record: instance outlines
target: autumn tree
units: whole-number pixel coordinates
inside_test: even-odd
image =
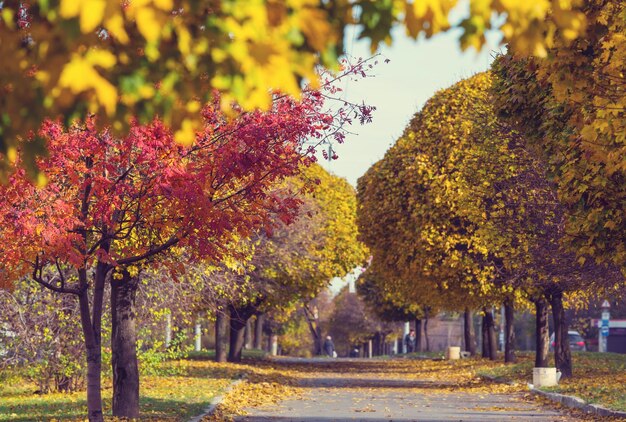
[[[494,61],[493,70],[497,77],[494,87],[496,101],[502,117],[526,137],[534,153],[546,163],[550,180],[555,183],[559,200],[565,208],[565,247],[576,256],[581,264],[594,266],[604,262],[607,275],[598,279],[604,289],[616,291],[623,285],[622,279],[614,275],[616,268],[624,272],[623,204],[624,150],[621,140],[624,125],[623,110],[623,61],[618,58],[623,52],[622,45],[615,40],[623,38],[624,28],[621,16],[625,11],[622,2],[600,2],[590,1],[582,9],[589,24],[585,29],[585,38],[573,41],[560,38],[549,51],[548,60],[540,61],[510,52]],[[560,336],[558,350],[567,342],[566,337]]]
[[[420,305],[424,312],[429,307],[431,312],[441,308],[478,307],[493,290],[489,281],[492,270],[487,261],[487,250],[475,235],[476,227],[456,210],[460,207],[446,196],[445,178],[446,161],[447,153],[444,144],[437,149],[437,140],[450,138],[450,142],[461,142],[454,134],[456,121],[462,121],[464,112],[457,112],[473,102],[467,95],[458,95],[452,92],[442,92],[428,102],[424,109],[416,115],[401,137],[380,162],[376,163],[359,181],[359,222],[363,239],[373,252],[371,267],[377,273],[387,295],[404,305]]]
[[[514,290],[503,297],[508,316],[512,310],[512,293],[521,292],[532,298],[538,291],[551,303],[557,336],[561,336],[560,348],[555,349],[556,364],[565,376],[571,376],[572,372],[567,340],[567,326],[564,319],[564,296],[566,292],[583,294],[591,289],[615,282],[617,275],[613,269],[588,260],[579,260],[566,248],[567,236],[565,229],[566,209],[559,199],[556,188],[549,178],[549,171],[545,161],[531,150],[526,139],[499,119],[491,93],[492,77],[488,74],[475,77],[456,85],[460,87],[466,83],[475,90],[466,95],[473,99],[473,105],[462,114],[469,127],[464,137],[453,143],[461,146],[458,154],[452,147],[445,168],[449,175],[447,180],[450,199],[458,204],[456,214],[473,223],[477,227],[475,240],[482,242],[490,252],[487,257],[495,271],[492,284]],[[512,332],[512,325],[507,321],[507,338]],[[474,132],[471,127],[481,127]],[[434,151],[442,150],[438,145]]]
[[[537,153],[541,155],[549,167],[550,174],[558,189],[559,198],[567,208],[566,229],[570,248],[581,255],[581,260],[587,255],[600,262],[612,263],[622,268],[625,254],[623,206],[624,194],[624,149],[623,145],[624,111],[623,46],[618,40],[624,35],[623,19],[624,5],[618,1],[589,1],[583,10],[590,24],[586,29],[584,39],[568,42],[560,40],[549,51],[549,60],[540,61],[509,53],[494,62],[494,72],[498,75],[497,96],[502,115],[528,138]]]
[[[76,317],[79,313],[78,301],[72,296],[57,294],[25,279],[16,280],[13,290],[0,289],[0,341],[4,350],[11,350],[0,358],[0,368],[4,369],[17,367],[24,364],[28,366],[28,371],[24,371],[25,378],[34,383],[42,394],[53,392],[71,392],[84,388],[85,382],[84,372],[85,368],[85,360],[75,359],[84,351],[80,336],[80,320]]]
[[[270,236],[261,233],[256,242],[251,260],[251,270],[244,275],[251,285],[248,297],[238,306],[231,308],[231,327],[235,326],[236,330],[231,331],[231,347],[230,360],[240,361],[243,331],[246,322],[252,314],[260,312],[284,313],[289,314],[318,295],[328,284],[332,278],[344,276],[355,267],[363,263],[366,257],[366,250],[363,244],[357,241],[357,229],[355,221],[356,198],[354,190],[344,179],[330,174],[317,164],[303,169],[302,174],[287,181],[286,187],[300,193],[299,197],[302,202],[301,214],[293,224],[279,223]]]
[[[250,2],[246,0],[119,2],[72,0],[26,2],[11,0],[0,4],[0,44],[4,57],[11,57],[0,72],[0,141],[6,164],[15,158],[17,139],[37,131],[44,118],[64,117],[68,126],[72,119],[97,114],[100,127],[110,126],[117,136],[127,136],[132,117],[147,123],[156,115],[174,130],[175,139],[188,145],[203,123],[196,113],[200,105],[211,99],[213,88],[221,91],[224,108],[228,108],[233,100],[247,109],[271,107],[272,91],[298,96],[304,80],[315,81],[315,69],[319,65],[335,69],[344,50],[343,36],[347,25],[355,25],[361,39],[369,39],[374,51],[381,42],[391,43],[392,28],[402,26],[411,38],[428,37],[452,27],[448,19],[449,12],[460,3],[456,0],[379,2],[340,0],[330,2],[313,0],[301,1],[291,0]],[[576,39],[585,29],[585,16],[579,9],[579,2],[546,1],[540,3],[497,1],[489,2],[471,1],[468,16],[453,26],[462,32],[460,46],[480,48],[485,43],[485,32],[491,29],[501,29],[503,41],[519,52],[545,56],[547,49],[555,44],[555,34],[562,34],[566,40]],[[21,159],[35,171],[33,156],[45,146],[43,137],[21,146],[26,151]]]

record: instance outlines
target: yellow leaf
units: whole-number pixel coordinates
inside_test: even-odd
[[[96,83],[94,87],[100,103],[103,105],[108,115],[113,115],[115,111],[116,106],[118,97],[116,88],[102,77],[97,77]]]
[[[144,36],[147,41],[156,41],[159,37],[161,29],[154,10],[149,7],[143,7],[137,10],[136,17],[137,26],[142,35]]]
[[[62,0],[60,7],[60,13],[61,17],[68,19],[68,18],[72,18],[76,16],[80,13],[81,5],[81,1],[73,0]]]
[[[115,110],[117,102],[117,90],[110,82],[105,79],[96,71],[88,60],[79,56],[74,56],[70,62],[66,64],[61,73],[58,84],[60,88],[69,88],[73,93],[78,94],[91,89],[95,89],[97,101],[106,109],[107,114],[112,115]]]
[[[85,59],[91,64],[96,66],[100,66],[103,68],[108,69],[112,67],[116,64],[116,57],[111,52],[104,50],[91,49],[85,56]]]
[[[15,163],[17,159],[17,149],[14,147],[12,146],[8,148],[7,153],[7,157],[10,163]]]
[[[328,21],[328,17],[324,11],[317,9],[306,8],[300,12],[300,24],[302,31],[306,37],[308,42],[318,51],[323,51],[327,46],[332,34],[331,27]]]
[[[41,188],[42,187],[46,186],[48,182],[48,180],[47,176],[43,173],[38,173],[37,176],[37,186]]]
[[[182,123],[180,129],[176,132],[174,136],[176,141],[183,145],[188,146],[194,143],[195,137],[195,125],[193,121],[189,119],[185,119]]]
[[[12,9],[8,8],[4,8],[0,11],[0,15],[1,15],[5,25],[11,29],[14,29],[15,25],[14,13]]]
[[[83,33],[91,32],[96,29],[103,19],[106,6],[106,0],[84,0],[81,2],[80,24],[80,28]]]
[[[124,20],[121,14],[116,14],[107,18],[104,23],[104,27],[108,30],[112,37],[121,43],[125,44],[129,42],[129,38],[127,33],[124,28]]]
[[[191,36],[189,32],[186,27],[181,25],[177,28],[178,36],[178,48],[183,55],[187,55],[190,54],[191,48]]]
[[[169,11],[172,10],[173,6],[173,1],[171,0],[154,0],[154,3],[156,7],[160,9],[165,11]]]

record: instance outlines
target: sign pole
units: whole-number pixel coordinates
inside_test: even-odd
[[[599,334],[599,352],[604,353],[608,351],[608,341],[610,321],[610,303],[605,299],[601,306],[602,310]]]

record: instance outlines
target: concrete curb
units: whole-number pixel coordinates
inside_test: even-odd
[[[534,394],[542,396],[550,400],[571,408],[575,408],[594,415],[605,417],[621,418],[626,419],[626,412],[615,411],[602,406],[593,404],[589,404],[580,398],[575,396],[570,396],[557,393],[543,391],[535,388],[529,385],[529,390]]]
[[[209,416],[214,413],[217,407],[224,399],[224,397],[238,385],[246,379],[245,375],[240,378],[231,382],[224,390],[221,395],[214,397],[211,403],[205,410],[201,415],[196,416],[189,420],[189,422],[200,422],[204,418]]]
[[[599,416],[606,417],[621,418],[626,419],[626,412],[615,411],[599,405],[589,404],[579,397],[550,392],[543,391],[536,388],[530,384],[527,385],[531,393],[544,397],[549,400],[563,405],[567,407],[579,409],[587,413]],[[490,381],[502,383],[510,385],[515,385],[515,383],[503,381],[496,377],[483,374],[479,374],[479,376]]]

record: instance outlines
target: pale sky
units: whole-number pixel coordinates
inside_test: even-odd
[[[405,36],[402,29],[396,29],[394,33],[394,40],[391,47],[384,46],[380,52],[382,56],[372,78],[348,83],[345,92],[345,98],[351,101],[377,106],[372,123],[362,126],[355,122],[350,129],[354,134],[347,137],[344,144],[333,146],[339,158],[330,163],[322,161],[323,166],[335,174],[344,177],[355,187],[357,179],[373,164],[382,158],[386,150],[397,140],[412,117],[434,93],[476,73],[487,70],[496,51],[500,51],[498,44],[500,37],[498,33],[490,34],[487,46],[478,54],[473,49],[463,53],[458,46],[459,31],[454,31],[438,35],[431,39],[414,41]],[[352,35],[348,34],[346,43],[348,51],[352,57],[370,57],[369,42],[357,41],[352,42]],[[389,59],[389,63],[384,63],[384,59]]]

